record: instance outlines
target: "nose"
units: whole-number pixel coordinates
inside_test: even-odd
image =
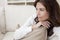
[[[39,9],[38,11],[37,9],[37,15],[41,14],[40,13]]]

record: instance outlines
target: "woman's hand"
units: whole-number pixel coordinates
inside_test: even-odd
[[[47,28],[51,27],[50,26],[50,22],[46,21],[42,22],[41,21],[41,25]]]
[[[31,27],[33,28],[31,29],[35,29],[40,27],[41,25],[47,28],[51,27],[50,26],[50,22],[46,21],[42,21],[44,22],[39,22]]]

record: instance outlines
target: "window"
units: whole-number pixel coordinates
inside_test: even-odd
[[[8,0],[8,4],[11,5],[33,5],[33,4],[35,0]]]

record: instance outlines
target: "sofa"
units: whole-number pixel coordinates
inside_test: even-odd
[[[29,5],[8,5],[5,7],[0,7],[0,40],[13,40],[13,36],[15,31],[19,28],[26,22],[29,17],[35,13],[36,13],[36,11],[34,7],[35,6]]]

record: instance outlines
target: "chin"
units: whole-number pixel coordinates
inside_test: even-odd
[[[40,21],[45,21],[47,20],[40,19]]]

